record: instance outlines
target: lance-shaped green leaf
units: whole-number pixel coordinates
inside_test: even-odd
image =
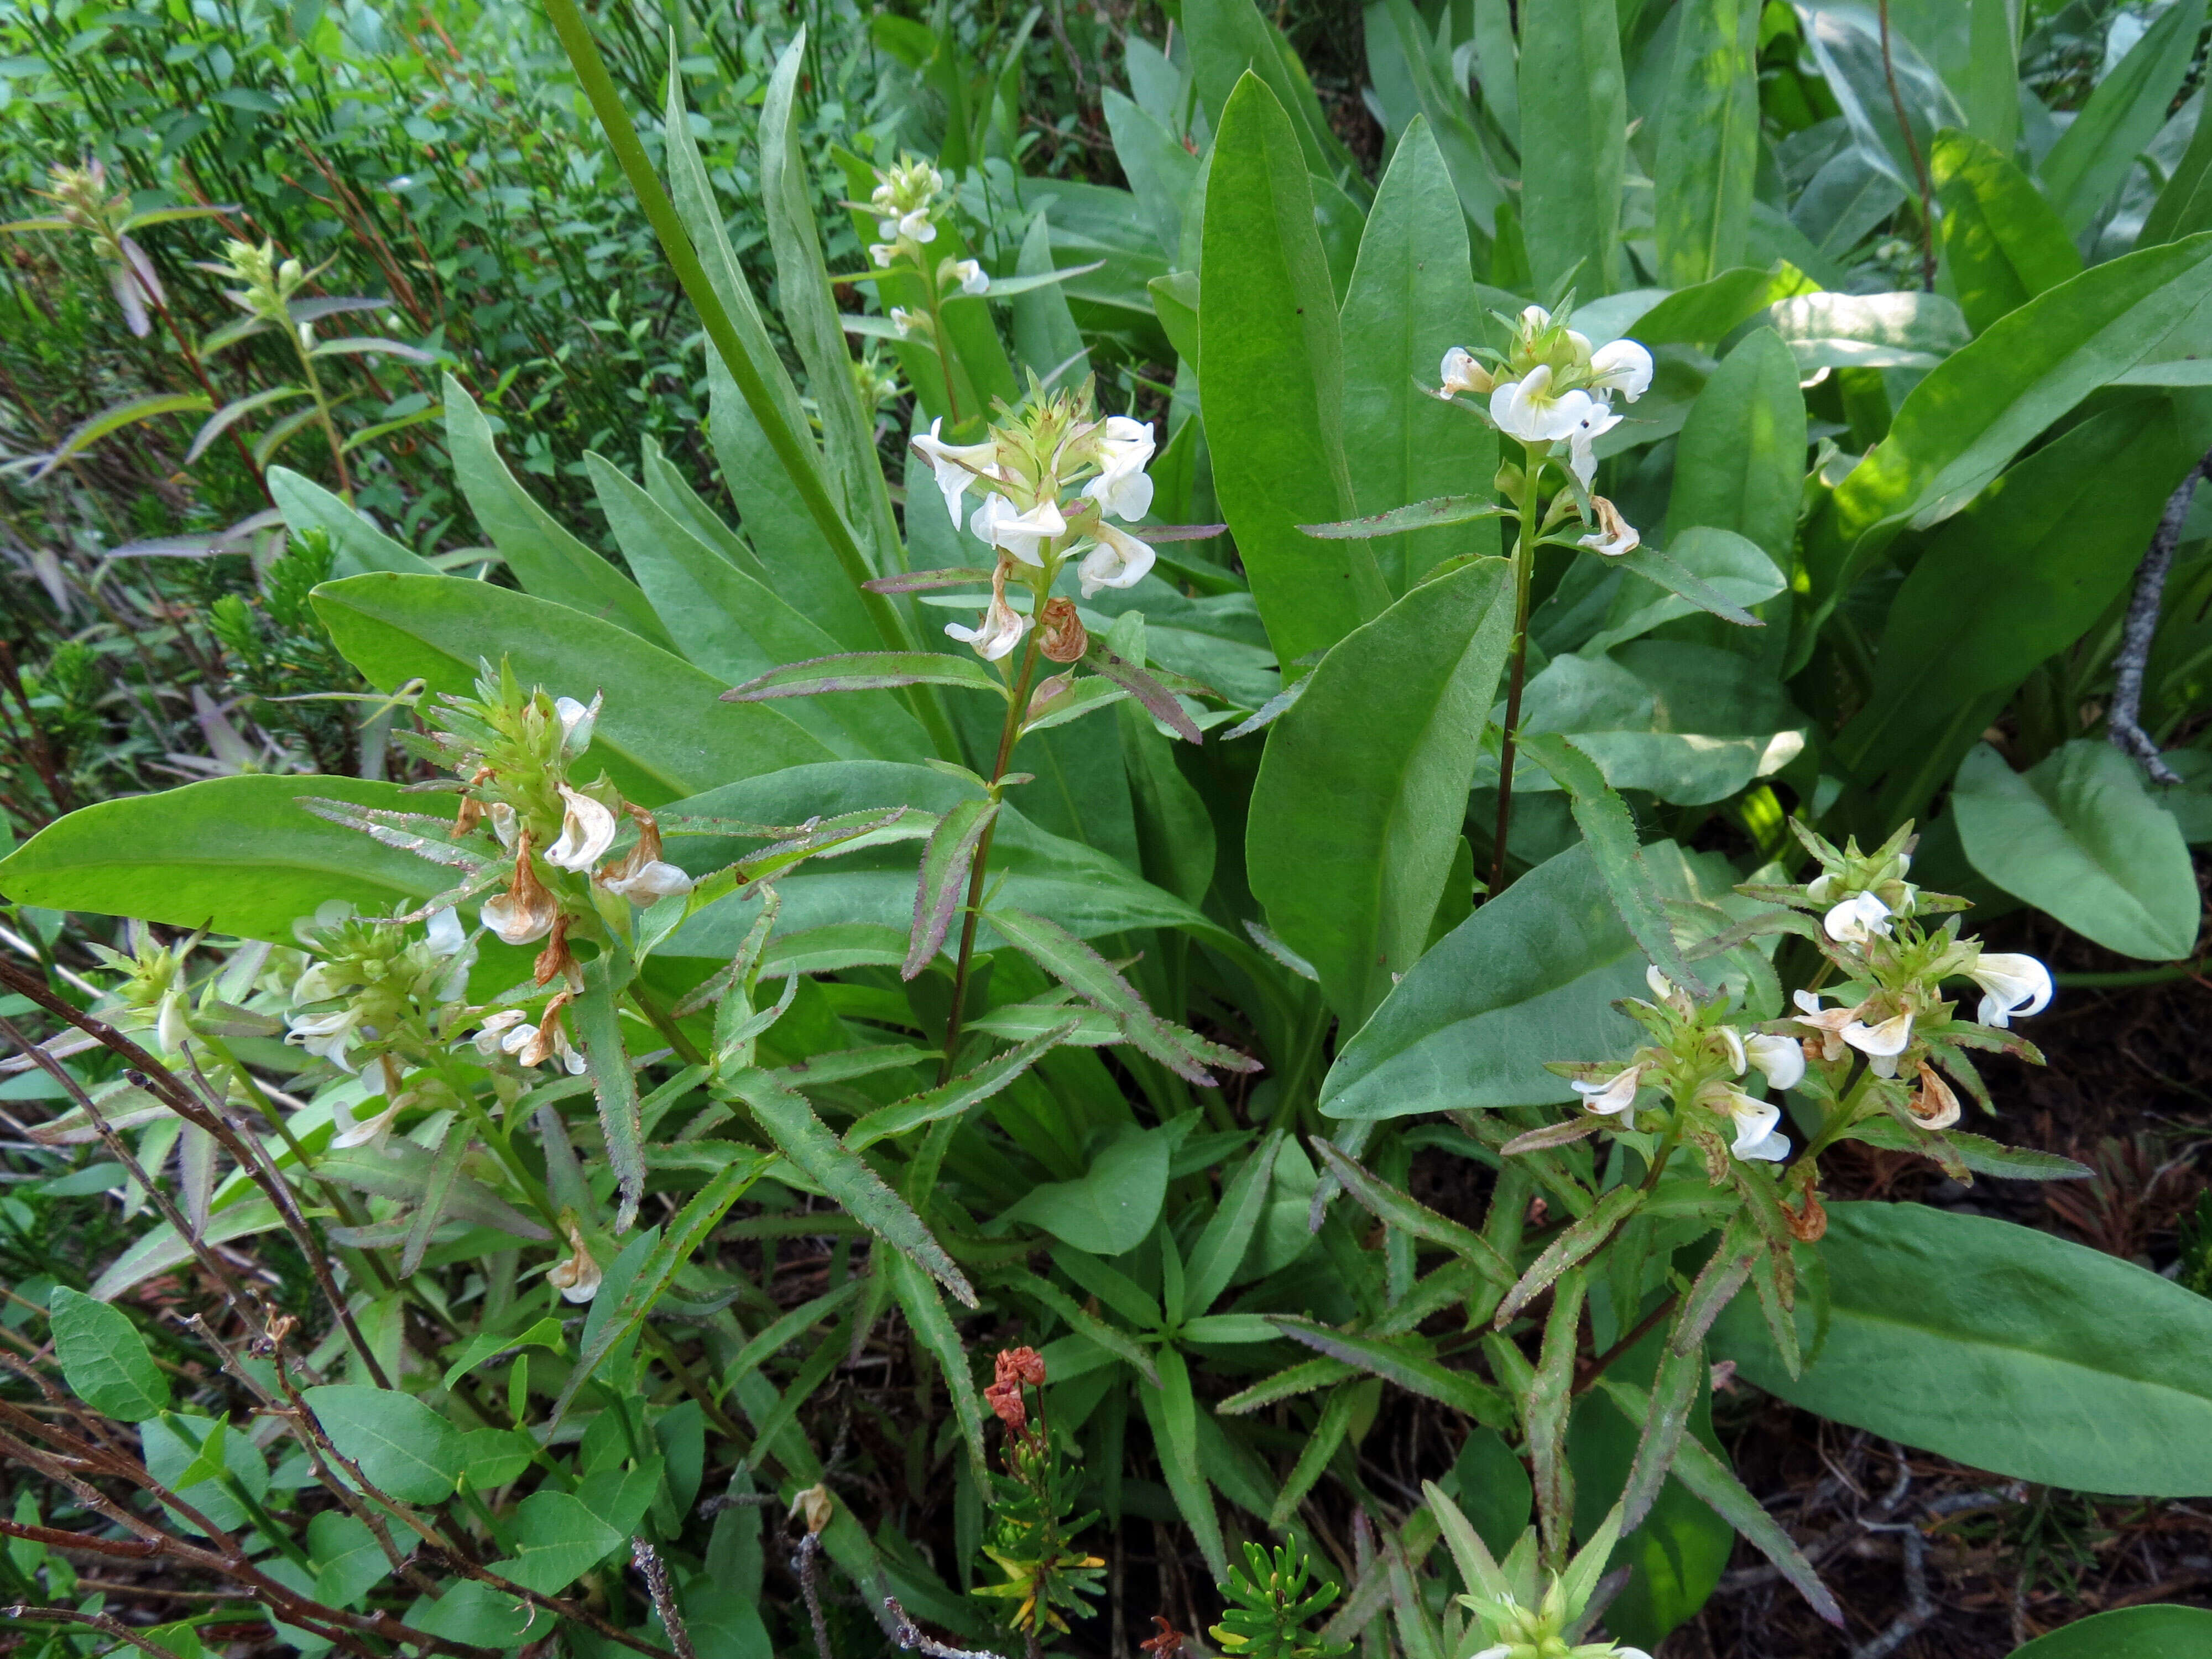
[[[738,779],[834,757],[823,744],[774,709],[718,704],[724,684],[616,624],[543,599],[460,578],[373,573],[323,584],[313,594],[317,612],[338,647],[372,684],[388,690],[420,678],[430,693],[469,694],[484,661],[507,660],[520,683],[587,700],[597,690],[605,704],[581,767],[604,766],[626,798],[651,807]]]
[[[1094,1315],[1059,1287],[1027,1271],[1018,1271],[1003,1282],[1045,1306],[1085,1338],[1130,1365],[1155,1387],[1160,1380],[1151,1351],[1126,1333]]]
[[[2166,9],[2096,86],[2088,100],[2042,160],[2041,180],[2069,231],[2078,235],[2088,227],[2162,125],[2187,72],[2204,15],[2204,0],[2179,0]]]
[[[1413,1348],[1405,1339],[1389,1340],[1358,1333],[1344,1332],[1299,1316],[1270,1314],[1265,1316],[1285,1334],[1330,1358],[1375,1375],[1409,1392],[1430,1398],[1493,1427],[1510,1428],[1516,1416],[1507,1396],[1469,1372],[1450,1369]],[[1328,1380],[1325,1373],[1316,1373],[1321,1381]]]
[[[1344,445],[1356,503],[1370,511],[1440,494],[1496,472],[1497,441],[1490,427],[1469,410],[1448,407],[1419,385],[1452,344],[1462,343],[1480,312],[1474,286],[1467,227],[1446,163],[1427,120],[1417,116],[1399,139],[1365,227],[1340,317],[1345,356]],[[1373,549],[1384,578],[1394,595],[1449,557],[1497,552],[1496,533],[1463,530],[1393,538]]]
[[[1763,627],[1761,621],[1695,573],[1684,561],[1649,545],[1639,546],[1613,559],[1621,568],[1681,599],[1692,606],[1741,627]],[[1728,530],[1698,526],[1684,532],[1683,543],[1692,544],[1720,538],[1741,539]],[[1683,550],[1686,557],[1696,557],[1686,545]]]
[[[623,1039],[617,1000],[629,976],[626,956],[619,952],[600,956],[585,968],[585,988],[574,1005],[577,1031],[587,1059],[607,1156],[617,1179],[619,1200],[614,1231],[625,1232],[633,1225],[642,1195],[645,1173],[635,1077]]]
[[[1324,1137],[1313,1136],[1308,1141],[1352,1199],[1386,1224],[1449,1249],[1467,1261],[1481,1277],[1503,1289],[1514,1284],[1514,1272],[1491,1243],[1475,1231],[1437,1212],[1375,1176]]]
[[[805,1097],[758,1069],[745,1069],[727,1082],[793,1164],[857,1220],[916,1262],[969,1308],[978,1305],[973,1287],[912,1209],[823,1125]]]
[[[59,1285],[49,1297],[48,1315],[55,1355],[71,1390],[94,1411],[123,1422],[141,1423],[167,1410],[172,1398],[169,1386],[131,1319],[106,1302]]]
[[[443,382],[447,435],[458,483],[478,522],[526,592],[615,624],[666,649],[671,641],[644,594],[605,558],[572,536],[521,486],[498,453],[489,423],[467,389],[448,374]]]
[[[1620,216],[1626,164],[1626,102],[1620,52],[1621,16],[1612,0],[1551,0],[1522,14],[1518,79],[1523,168],[1522,221],[1530,270],[1539,290],[1548,295],[1572,283],[1587,295],[1607,294],[1620,287]]]
[[[1940,223],[1942,257],[1962,313],[1977,334],[2042,293],[2081,274],[2081,256],[2049,201],[2005,155],[1967,133],[1948,129],[1937,134],[1928,161],[1943,212]]]
[[[1602,1194],[1587,1212],[1559,1235],[1528,1268],[1500,1304],[1492,1321],[1494,1328],[1502,1329],[1529,1303],[1602,1247],[1617,1227],[1638,1208],[1645,1194],[1639,1188],[1616,1187]]]
[[[1224,1189],[1218,1206],[1193,1247],[1185,1282],[1188,1307],[1200,1312],[1211,1306],[1231,1283],[1267,1210],[1272,1192],[1271,1177],[1285,1136],[1281,1131],[1271,1131],[1245,1159]]]
[[[2090,1167],[2062,1155],[2031,1148],[2007,1146],[1985,1137],[1954,1129],[1940,1133],[1940,1142],[1971,1172],[2006,1178],[2035,1180],[2066,1180],[2092,1178],[2095,1173]],[[1890,1150],[1910,1152],[1921,1151],[1910,1128],[1884,1114],[1853,1125],[1848,1137]]]
[[[1677,1353],[1694,1349],[1747,1281],[1756,1261],[1765,1247],[1750,1219],[1741,1212],[1730,1221],[1714,1252],[1686,1292],[1670,1334],[1670,1343]]]
[[[1747,0],[1696,0],[1680,9],[1669,89],[1659,114],[1654,202],[1659,279],[1678,289],[1700,283],[1744,263],[1759,155],[1759,80],[1756,67],[1760,9]]]
[[[419,1267],[445,1212],[472,1139],[464,1120],[449,1126],[433,1160],[422,1197],[411,1218],[402,1249],[400,1267],[403,1277],[412,1275]]]
[[[1514,509],[1484,496],[1463,495],[1436,497],[1361,518],[1297,526],[1306,535],[1321,539],[1370,539],[1397,535],[1415,531],[1450,526],[1491,518],[1510,516]]]
[[[963,1114],[974,1105],[1000,1092],[1049,1050],[1066,1040],[1077,1027],[1074,1019],[1065,1018],[1058,1024],[995,1056],[975,1070],[955,1078],[942,1085],[866,1113],[847,1131],[843,1144],[854,1152],[945,1118]],[[778,1075],[790,1077],[788,1070]]]
[[[1022,911],[994,909],[989,918],[1006,939],[1082,996],[1120,1019],[1128,1041],[1189,1081],[1206,1086],[1215,1086],[1207,1067],[1239,1071],[1257,1070],[1257,1062],[1207,1041],[1152,1012],[1132,985],[1098,952],[1055,922]]]
[[[1099,675],[1133,697],[1156,719],[1164,723],[1186,741],[1197,744],[1203,742],[1203,734],[1168,689],[1158,678],[1093,640],[1082,659]]]
[[[701,1250],[727,1211],[769,1168],[773,1159],[768,1153],[748,1147],[694,1193],[656,1239],[617,1297],[605,1304],[595,1298],[592,1320],[575,1363],[555,1404],[551,1419],[557,1423],[583,1384],[616,1346],[638,1329],[673,1285],[677,1274]],[[601,1286],[603,1297],[616,1288],[611,1273]]]
[[[1565,1559],[1574,1513],[1574,1476],[1566,1446],[1581,1315],[1588,1287],[1579,1268],[1570,1268],[1556,1279],[1553,1304],[1547,1318],[1535,1370],[1523,1412],[1539,1520],[1551,1559]]]
[[[1140,1382],[1135,1392],[1152,1433],[1164,1481],[1194,1534],[1216,1581],[1226,1577],[1226,1558],[1218,1519],[1200,1462],[1195,1402],[1186,1363],[1179,1350],[1169,1346],[1158,1352],[1159,1386]]]
[[[1364,1403],[1371,1412],[1380,1385],[1370,1379],[1358,1383],[1340,1385],[1328,1396],[1317,1419],[1302,1447],[1297,1462],[1278,1492],[1267,1518],[1269,1526],[1279,1530],[1286,1527],[1346,1439],[1355,1412]]]
[[[914,1333],[932,1355],[945,1381],[969,1458],[971,1471],[979,1486],[988,1484],[982,1415],[967,1353],[934,1284],[908,1256],[894,1252],[886,1260],[892,1291]]]
[[[943,946],[952,919],[965,897],[978,847],[995,820],[1000,805],[996,799],[978,799],[962,801],[943,817],[926,843],[919,868],[909,948],[901,970],[901,978],[911,981],[924,970]]]
[[[1295,1364],[1219,1402],[1214,1409],[1222,1415],[1240,1415],[1337,1383],[1363,1370],[1344,1360],[1323,1357]]]
[[[1573,816],[1620,916],[1648,957],[1668,978],[1702,1000],[1711,994],[1683,958],[1675,944],[1661,893],[1644,861],[1633,820],[1623,799],[1606,781],[1595,763],[1559,732],[1523,733],[1522,750],[1549,773],[1568,795]]]
[[[1621,1500],[1623,1530],[1632,1530],[1640,1524],[1659,1497],[1688,1426],[1708,1367],[1702,1344],[1692,1344],[1686,1352],[1669,1346],[1662,1354],[1653,1384],[1650,1402]]]
[[[1462,827],[1482,733],[1510,647],[1513,605],[1510,565],[1484,559],[1419,586],[1346,638],[1313,673],[1314,687],[1276,721],[1268,736],[1248,822],[1246,854],[1250,884],[1276,934],[1316,969],[1324,993],[1348,1030],[1357,1030],[1423,953]]]
[[[167,414],[205,412],[212,406],[207,396],[196,393],[155,393],[113,405],[81,423],[69,434],[54,451],[37,458],[40,465],[31,472],[29,482],[39,483],[64,462],[105,437],[128,426]]]
[[[381,1148],[354,1147],[327,1153],[316,1162],[316,1174],[367,1193],[420,1204],[428,1188],[434,1153],[405,1139],[393,1139]],[[489,1188],[463,1175],[453,1182],[445,1206],[449,1218],[495,1228],[520,1237],[540,1242],[552,1237],[540,1223],[514,1208]]]
[[[878,652],[824,657],[785,665],[721,694],[725,702],[750,702],[827,693],[883,690],[920,684],[938,684],[990,691],[1005,699],[1007,687],[979,660],[970,656],[928,652]]]
[[[1670,1472],[1692,1493],[1717,1512],[1766,1557],[1823,1619],[1840,1628],[1844,1623],[1841,1609],[1795,1542],[1721,1460],[1694,1437],[1682,1437]],[[1633,1423],[1646,1424],[1653,1410],[1648,1392],[1609,1372],[1598,1379],[1598,1385]]]
[[[1908,526],[1923,529],[1960,510],[2053,421],[2150,353],[2212,295],[2212,234],[2111,260],[2045,292],[2004,317],[1929,374],[1899,407],[1887,435],[1839,485],[1826,513],[1807,532],[1806,556],[1817,623],[1863,570]]]
[[[1342,443],[1343,364],[1337,305],[1317,233],[1306,163],[1290,119],[1259,76],[1247,73],[1230,96],[1217,129],[1204,202],[1200,325],[1209,438],[1217,492],[1279,660],[1287,664],[1328,647],[1386,604],[1389,592],[1370,550],[1357,544],[1319,544],[1296,526],[1343,519],[1356,507]]]

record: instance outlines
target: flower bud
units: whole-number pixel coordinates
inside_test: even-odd
[[[1047,659],[1062,664],[1073,663],[1081,659],[1088,647],[1087,635],[1073,602],[1064,597],[1054,597],[1047,601],[1042,611],[1040,629],[1040,650]]]

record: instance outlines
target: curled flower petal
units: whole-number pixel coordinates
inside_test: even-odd
[[[1000,477],[996,442],[953,446],[940,440],[941,419],[933,420],[929,433],[912,440],[912,448],[930,465],[952,521],[957,526],[960,520],[963,497],[966,489],[979,478],[992,479]],[[908,314],[895,309],[894,319],[904,329],[912,319]]]
[[[461,950],[465,943],[465,933],[455,908],[448,905],[436,912],[429,918],[426,927],[426,942],[433,953],[441,957],[450,957]]]
[[[1918,1088],[1908,1103],[1911,1111],[1922,1127],[1933,1131],[1946,1129],[1958,1122],[1961,1115],[1961,1106],[1955,1094],[1942,1077],[1923,1060],[1917,1067]]]
[[[1634,340],[1619,339],[1595,349],[1590,356],[1590,367],[1595,377],[1592,386],[1595,390],[1620,392],[1627,401],[1635,402],[1650,385],[1653,374],[1653,361],[1649,350]]]
[[[1624,519],[1610,499],[1595,495],[1591,501],[1598,520],[1596,530],[1579,538],[1579,544],[1605,556],[1624,556],[1640,545],[1640,532]]]
[[[1596,461],[1593,442],[1620,422],[1622,417],[1612,411],[1607,403],[1577,391],[1559,400],[1563,407],[1573,403],[1571,422],[1567,431],[1561,434],[1568,439],[1570,447],[1569,467],[1585,489],[1589,489],[1595,477]]]
[[[1745,1042],[1741,1035],[1731,1026],[1723,1025],[1717,1028],[1717,1034],[1722,1039],[1729,1055],[1733,1074],[1740,1077],[1746,1071],[1747,1063]]]
[[[1066,523],[1055,503],[1042,500],[1024,514],[1005,496],[994,493],[988,496],[970,519],[969,530],[981,540],[1029,565],[1042,567],[1042,544],[1066,533]]]
[[[567,1229],[572,1248],[570,1255],[548,1270],[547,1279],[569,1304],[582,1304],[592,1301],[603,1280],[603,1271],[588,1249],[580,1230],[571,1222]]]
[[[1463,347],[1454,346],[1446,351],[1440,363],[1439,374],[1441,390],[1447,394],[1464,393],[1487,397],[1497,386],[1496,376]]]
[[[1032,620],[1013,611],[1000,595],[994,598],[976,626],[971,629],[957,623],[945,623],[944,630],[948,636],[970,645],[983,659],[994,661],[1005,658],[1018,645]]]
[[[1079,567],[1082,593],[1086,599],[1103,587],[1125,589],[1133,586],[1152,569],[1157,557],[1152,546],[1102,520],[1091,533],[1097,543],[1083,558]]]
[[[604,856],[615,838],[618,823],[611,808],[563,784],[558,789],[566,807],[561,835],[544,854],[546,861],[556,867],[577,872],[589,871]]]
[[[1831,908],[1823,918],[1823,929],[1835,941],[1864,945],[1874,935],[1887,937],[1891,933],[1891,908],[1872,892],[1860,891]]]
[[[532,862],[529,830],[519,830],[514,873],[507,891],[485,901],[481,910],[482,921],[504,942],[515,946],[534,943],[550,933],[558,912],[558,902],[536,876]]]
[[[1824,1060],[1832,1061],[1841,1057],[1844,1048],[1844,1033],[1856,1022],[1856,1010],[1844,1007],[1825,1008],[1818,994],[1801,989],[1793,993],[1793,999],[1802,1013],[1790,1017],[1797,1023],[1812,1028],[1820,1034]]]
[[[1902,1011],[1875,1024],[1866,1024],[1863,1018],[1856,1018],[1840,1031],[1844,1041],[1875,1060],[1891,1060],[1891,1070],[1881,1072],[1881,1075],[1893,1075],[1894,1058],[1903,1051],[1911,1041],[1913,1014],[1910,1010]]]
[[[2022,954],[1984,952],[1967,973],[1984,991],[1976,1017],[1980,1024],[2001,1028],[2008,1026],[2012,1018],[2034,1016],[2048,1005],[2054,992],[2049,970],[2036,958]]]
[[[1735,1132],[1730,1150],[1738,1159],[1778,1162],[1787,1158],[1791,1146],[1788,1137],[1778,1131],[1782,1114],[1778,1106],[1758,1100],[1732,1085],[1718,1083],[1708,1085],[1699,1094],[1700,1103],[1732,1119]]]
[[[958,277],[961,293],[969,295],[981,295],[988,290],[991,281],[975,259],[959,261],[955,267],[955,275]]]
[[[1770,1086],[1779,1091],[1795,1087],[1803,1077],[1807,1066],[1802,1045],[1798,1040],[1782,1035],[1754,1034],[1746,1040],[1745,1046],[1750,1064],[1761,1071]]]
[[[1602,1083],[1577,1079],[1570,1086],[1584,1097],[1583,1104],[1589,1111],[1604,1115],[1627,1114],[1629,1126],[1632,1127],[1632,1108],[1646,1066],[1641,1063],[1626,1067]]]
[[[1106,418],[1095,441],[1100,474],[1085,486],[1084,495],[1100,502],[1102,508],[1128,523],[1137,521],[1152,507],[1155,485],[1146,470],[1156,450],[1152,423],[1117,416]]]

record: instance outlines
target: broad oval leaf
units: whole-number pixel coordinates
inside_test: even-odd
[[[1847,1202],[1830,1206],[1828,1232],[1819,1248],[1830,1286],[1827,1333],[1816,1349],[1814,1316],[1806,1303],[1798,1310],[1804,1349],[1814,1356],[1797,1380],[1790,1378],[1749,1297],[1731,1306],[1713,1328],[1712,1347],[1764,1389],[1818,1413],[2002,1475],[2091,1492],[2143,1496],[2212,1495],[2212,1378],[2202,1359],[2212,1347],[2212,1303],[2130,1262],[2014,1224],[1902,1204]]]
[[[305,1389],[303,1397],[338,1450],[358,1465],[366,1478],[392,1497],[413,1504],[434,1504],[452,1494],[463,1467],[460,1431],[417,1398],[397,1390],[356,1385],[322,1385]]]
[[[124,1422],[143,1422],[167,1409],[172,1398],[169,1386],[131,1319],[107,1303],[65,1286],[58,1286],[50,1297],[48,1313],[56,1356],[71,1390],[94,1410]]]
[[[2176,819],[2150,795],[2138,764],[2110,744],[2093,739],[2075,739],[2024,774],[2014,774],[1992,747],[1978,745],[1960,765],[1951,798],[1962,846],[1976,870],[1992,883],[2049,914],[2084,936],[2123,954],[2155,962],[2182,958],[2193,950],[2201,920],[2201,902],[2187,846]]]
[[[2015,1650],[2010,1659],[2197,1659],[2212,1651],[2212,1610],[2175,1605],[2154,1605],[2124,1608],[2096,1614],[2052,1632]]]

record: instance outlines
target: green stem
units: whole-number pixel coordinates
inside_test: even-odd
[[[707,1058],[678,1024],[672,1014],[640,980],[633,980],[628,991],[634,1003],[687,1065],[706,1065]]]
[[[306,377],[308,389],[315,404],[318,421],[325,431],[332,458],[339,495],[350,504],[352,495],[349,475],[345,461],[343,443],[331,412],[331,408],[315,369],[311,350],[301,336],[297,325],[284,325]]]
[[[915,640],[902,615],[886,596],[871,592],[863,585],[875,574],[842,512],[830,498],[814,461],[776,404],[759,367],[753,362],[698,258],[677,211],[654,172],[574,0],[546,0],[550,18],[613,150],[676,275],[757,423],[846,575],[857,586],[884,644],[890,649],[915,650]],[[933,696],[916,696],[913,705],[943,757],[957,757],[962,750],[941,705]]]
[[[948,428],[957,428],[960,420],[956,387],[951,365],[949,347],[945,337],[940,298],[933,274],[923,274],[923,279],[931,313],[932,343],[939,357],[944,381],[947,408],[946,422]]]
[[[1513,556],[1516,592],[1516,620],[1511,646],[1508,698],[1501,738],[1498,793],[1492,868],[1486,902],[1497,898],[1507,884],[1507,858],[1516,754],[1516,736],[1525,679],[1526,651],[1539,501],[1539,485],[1546,458],[1537,446],[1527,445],[1519,536]]]
[[[996,825],[995,814],[978,842],[970,876],[940,1067],[939,1086],[949,1081],[953,1074],[980,910]],[[1014,683],[989,783],[990,792],[995,800],[1016,743],[1039,655],[1041,639],[1037,627],[1029,629],[1020,668]],[[1036,609],[1041,616],[1043,602],[1040,597]]]

